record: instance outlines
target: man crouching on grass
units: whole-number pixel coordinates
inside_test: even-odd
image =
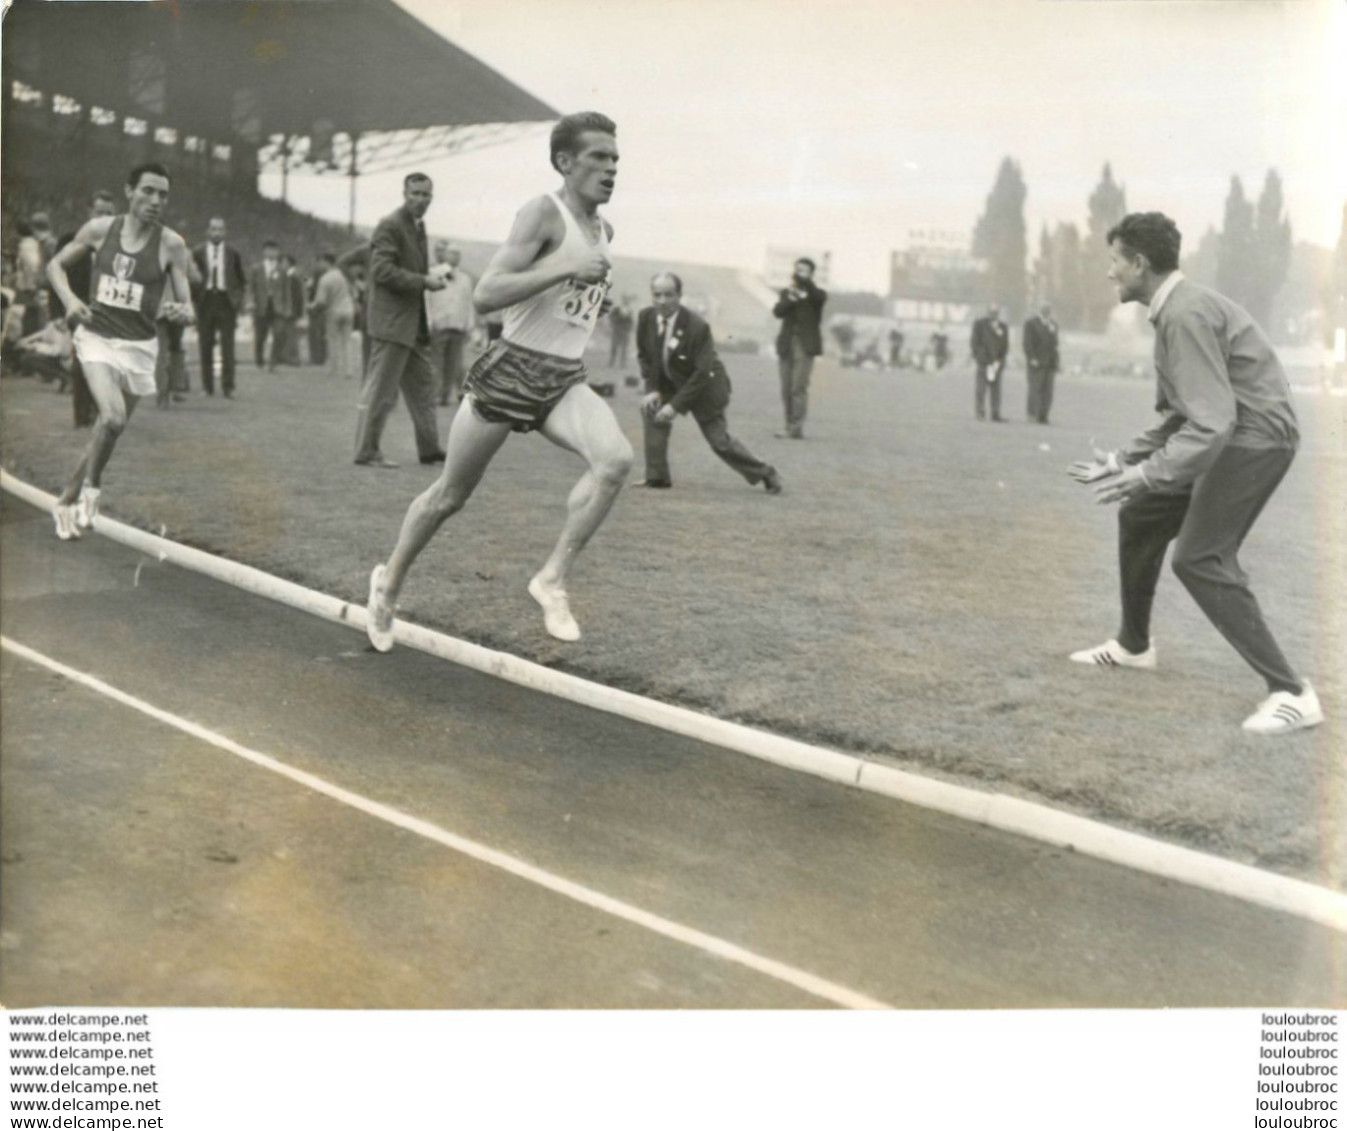
[[[1174,222],[1160,213],[1131,213],[1108,233],[1111,279],[1122,302],[1147,302],[1155,336],[1159,423],[1114,453],[1093,450],[1093,460],[1074,463],[1068,473],[1081,483],[1102,482],[1094,489],[1098,503],[1118,502],[1123,625],[1116,639],[1069,656],[1072,661],[1110,667],[1155,668],[1157,656],[1148,632],[1151,609],[1167,546],[1174,540],[1173,570],[1217,629],[1267,683],[1269,694],[1242,726],[1256,734],[1281,734],[1320,724],[1324,717],[1313,687],[1292,670],[1268,628],[1237,559],[1241,544],[1293,461],[1300,437],[1287,378],[1264,333],[1244,310],[1225,297],[1189,281],[1177,270],[1181,236]]]

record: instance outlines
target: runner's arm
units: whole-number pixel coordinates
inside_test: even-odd
[[[162,244],[168,279],[169,302],[176,304],[164,314],[171,321],[185,325],[195,323],[195,312],[191,302],[188,261],[189,253],[181,236],[169,229],[164,229]]]
[[[47,275],[54,291],[67,313],[67,317],[77,322],[86,321],[90,315],[87,305],[75,296],[69,285],[67,269],[95,250],[105,237],[113,221],[113,217],[100,217],[89,221],[78,231],[73,239],[58,251],[47,267]]]
[[[599,259],[606,265],[606,258],[596,250],[584,260],[555,260],[541,267],[534,265],[550,241],[564,230],[555,205],[548,197],[538,197],[528,203],[517,216],[506,242],[497,250],[474,291],[473,300],[476,311],[484,315],[502,309],[531,297],[565,279],[592,274],[598,276],[583,281],[596,282],[603,276],[596,271]]]

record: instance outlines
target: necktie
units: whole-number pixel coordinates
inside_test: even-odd
[[[425,227],[423,221],[418,220],[416,225],[419,249],[421,254],[423,263],[428,263],[428,247]]]

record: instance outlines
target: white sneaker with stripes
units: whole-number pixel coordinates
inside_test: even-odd
[[[1113,638],[1101,645],[1093,648],[1072,653],[1069,658],[1075,662],[1105,667],[1130,667],[1146,669],[1154,669],[1157,665],[1157,653],[1153,642],[1145,652],[1133,653],[1126,650]]]
[[[94,518],[98,515],[100,507],[101,489],[85,484],[82,489],[74,508],[75,523],[79,529],[88,529],[92,527]]]
[[[57,503],[53,510],[53,516],[57,538],[67,541],[80,538],[81,534],[75,518],[75,506]]]
[[[1255,713],[1244,721],[1243,729],[1249,732],[1262,735],[1283,734],[1320,725],[1325,719],[1316,693],[1309,683],[1305,681],[1303,692],[1298,696],[1286,691],[1274,692],[1260,703]]]

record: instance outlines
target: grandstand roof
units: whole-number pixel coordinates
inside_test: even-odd
[[[40,90],[221,140],[229,138],[259,145],[278,132],[303,136],[552,120],[557,112],[414,18],[391,0],[188,0],[116,3],[105,0],[16,0],[4,21],[4,64],[7,81],[19,80]]]

